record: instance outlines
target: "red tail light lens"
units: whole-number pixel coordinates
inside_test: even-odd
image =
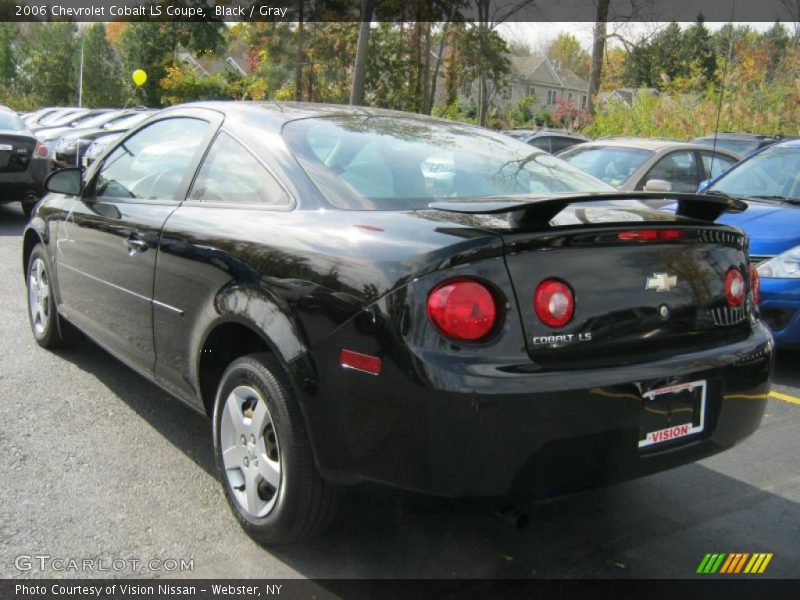
[[[750,271],[751,291],[753,303],[756,305],[760,302],[760,282],[758,273],[756,267],[753,265],[750,266]]]
[[[428,296],[427,311],[429,318],[439,331],[448,337],[461,341],[476,341],[486,336],[492,329],[496,320],[497,310],[494,298],[486,286],[474,280],[468,279],[459,279],[446,282],[435,287]]]
[[[567,324],[571,319],[574,313],[574,294],[569,286],[559,280],[549,279],[541,282],[534,292],[534,307],[538,318],[546,325],[553,328],[560,328]]]
[[[728,304],[733,307],[738,307],[743,303],[745,295],[745,288],[743,276],[738,269],[730,268],[725,277],[725,292]]]
[[[46,145],[44,145],[41,141],[37,141],[34,151],[35,156],[42,159],[46,159],[49,155],[49,151]]]
[[[641,242],[678,240],[684,238],[684,231],[673,229],[661,229],[659,230],[641,230],[623,231],[618,233],[617,239],[621,241],[634,241]]]

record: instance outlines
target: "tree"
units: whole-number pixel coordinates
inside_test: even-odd
[[[715,80],[717,65],[717,60],[710,34],[704,23],[705,19],[702,14],[697,17],[697,22],[686,30],[683,41],[686,48],[689,62],[689,69],[698,71],[702,79],[700,83],[703,89]]]
[[[366,71],[366,66],[368,42],[374,6],[373,0],[362,0],[361,5],[361,19],[354,67],[353,80],[350,101],[350,105],[362,105],[364,100],[364,87]]]
[[[15,23],[5,22],[0,22],[0,83],[7,88],[15,78],[16,74],[16,57],[13,45],[18,33],[18,28]]]
[[[87,106],[118,106],[124,103],[124,97],[121,66],[116,52],[106,37],[106,29],[103,23],[98,22],[91,25],[83,36],[84,73],[83,82],[83,103]]]
[[[595,25],[593,35],[593,40],[589,83],[588,104],[587,109],[590,115],[594,110],[594,100],[599,91],[603,64],[603,59],[606,42],[608,17],[610,0],[598,0],[595,15]]]
[[[225,42],[225,24],[213,22],[135,22],[128,24],[119,35],[119,50],[123,68],[127,75],[138,69],[145,69],[148,74],[148,80],[139,90],[135,90],[128,84],[132,94],[135,94],[138,100],[149,106],[161,106],[161,91],[160,82],[167,74],[167,69],[177,63],[177,52],[180,47],[195,54],[209,54],[220,48]]]
[[[588,77],[591,63],[591,56],[581,46],[577,38],[571,34],[566,32],[562,32],[547,46],[546,55],[551,61],[569,69],[579,76],[584,78]]]
[[[31,33],[25,41],[23,55],[27,55],[22,70],[25,75],[24,87],[43,105],[64,105],[75,104],[77,97],[77,70],[78,48],[76,37],[77,27],[74,23],[58,22],[59,23],[31,24]]]

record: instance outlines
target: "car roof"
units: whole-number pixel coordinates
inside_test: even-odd
[[[233,118],[262,117],[259,124],[266,125],[271,124],[277,129],[287,122],[311,117],[363,116],[390,117],[412,119],[468,127],[476,127],[465,123],[419,114],[386,109],[333,104],[269,101],[203,101],[177,105],[163,110],[162,112],[174,110],[203,108],[216,111]]]
[[[655,138],[618,137],[595,140],[581,145],[581,148],[602,147],[638,148],[657,152],[669,150],[691,149],[708,151],[709,147],[704,145],[693,143],[674,140]],[[716,149],[724,153],[731,153],[723,149]]]

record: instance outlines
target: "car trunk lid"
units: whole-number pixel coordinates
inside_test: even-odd
[[[32,136],[21,134],[18,132],[0,131],[0,172],[20,172],[26,170],[32,157],[36,144],[36,139]]]
[[[746,237],[735,230],[710,222],[723,210],[742,210],[747,206],[721,198],[722,203],[680,194],[678,214],[654,210],[638,203],[632,208],[618,196],[598,202],[597,196],[558,200],[551,204],[532,201],[530,209],[511,205],[506,214],[508,226],[493,229],[503,237],[506,264],[514,289],[529,353],[542,368],[581,368],[653,359],[655,355],[725,343],[745,336],[752,307],[749,292],[740,307],[730,306],[726,297],[725,276],[731,268],[739,271],[749,291],[749,268],[746,257]],[[550,327],[536,314],[534,298],[538,286],[549,279],[567,284],[574,296],[574,315],[564,326]]]

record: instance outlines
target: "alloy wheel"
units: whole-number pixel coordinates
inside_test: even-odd
[[[261,518],[270,513],[276,502],[281,481],[281,465],[277,434],[273,420],[262,393],[250,385],[239,385],[230,392],[226,400],[220,424],[220,443],[225,474],[232,493],[242,510],[252,517]]]
[[[35,257],[30,269],[28,285],[29,307],[33,329],[37,336],[42,336],[47,330],[49,326],[51,317],[50,312],[50,287],[45,264],[42,258]]]

